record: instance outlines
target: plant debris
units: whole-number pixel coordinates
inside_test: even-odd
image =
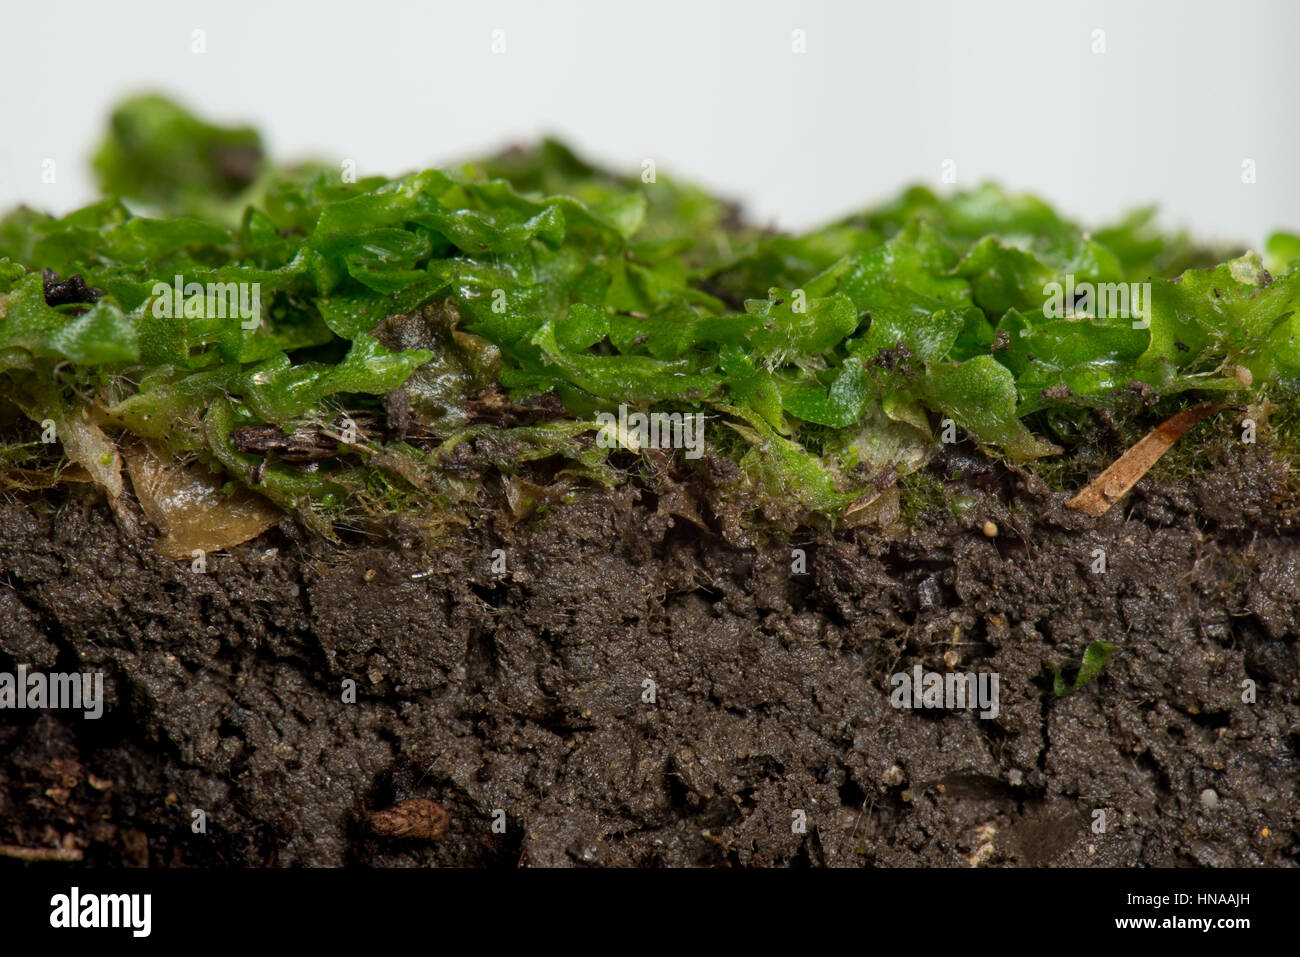
[[[80,848],[72,847],[31,847],[3,844],[0,848],[0,856],[29,862],[44,861],[52,861],[74,863],[83,861],[83,852]]]
[[[1073,680],[1068,682],[1058,670],[1053,674],[1053,694],[1057,697],[1063,697],[1073,693],[1097,679],[1104,670],[1109,661],[1119,650],[1118,646],[1107,642],[1097,641],[1089,644],[1085,651],[1082,662]]]
[[[428,799],[413,798],[401,802],[387,809],[371,814],[368,819],[369,828],[372,832],[381,836],[403,839],[436,840],[442,837],[448,829],[450,818],[448,812],[440,805]]]
[[[1205,402],[1176,414],[1157,426],[1133,446],[1067,503],[1068,507],[1094,517],[1103,515],[1132,488],[1173,445],[1199,423],[1224,408],[1221,403]]]

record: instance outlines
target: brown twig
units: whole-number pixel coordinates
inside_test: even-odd
[[[83,860],[83,851],[78,848],[44,847],[26,847],[15,845],[0,845],[0,857],[7,857],[27,861],[42,861],[79,862]]]
[[[1134,486],[1170,447],[1200,422],[1224,408],[1221,403],[1207,402],[1179,412],[1159,425],[1131,447],[1110,466],[1066,504],[1070,508],[1095,517],[1103,515]]]

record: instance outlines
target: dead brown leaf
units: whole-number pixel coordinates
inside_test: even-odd
[[[1159,425],[1131,447],[1086,487],[1067,503],[1067,507],[1095,517],[1103,515],[1133,487],[1171,446],[1200,422],[1224,408],[1221,403],[1207,402],[1179,412]]]

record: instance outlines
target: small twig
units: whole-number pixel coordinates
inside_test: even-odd
[[[1136,484],[1166,451],[1197,424],[1225,407],[1220,403],[1206,402],[1178,413],[1156,427],[1130,448],[1077,495],[1067,503],[1067,507],[1095,517],[1103,515]]]
[[[83,851],[78,848],[44,847],[24,847],[16,845],[0,845],[0,857],[7,857],[27,861],[42,861],[79,862],[83,860]]]

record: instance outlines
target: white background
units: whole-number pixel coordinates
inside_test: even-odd
[[[1064,2],[778,2],[680,2],[294,2],[6,2],[0,21],[0,203],[66,211],[94,197],[85,162],[116,99],[132,91],[165,90],[212,118],[258,124],[274,156],[353,157],[361,174],[402,172],[555,132],[591,155],[637,174],[643,157],[744,202],[755,217],[793,228],[814,225],[919,181],[938,187],[944,160],[955,160],[958,186],[993,178],[1014,189],[1036,191],[1088,224],[1105,221],[1133,204],[1158,202],[1169,224],[1187,226],[1199,235],[1257,245],[1272,228],[1300,229],[1297,115],[1300,111],[1300,3],[1287,0]],[[40,182],[44,159],[56,160],[57,182]],[[492,54],[492,30],[505,30],[506,53]],[[1245,159],[1256,161],[1257,183],[1241,182]],[[807,53],[792,53],[793,30],[805,31]],[[195,29],[206,31],[206,53],[190,50]],[[1106,53],[1092,53],[1095,30],[1105,30]]]

